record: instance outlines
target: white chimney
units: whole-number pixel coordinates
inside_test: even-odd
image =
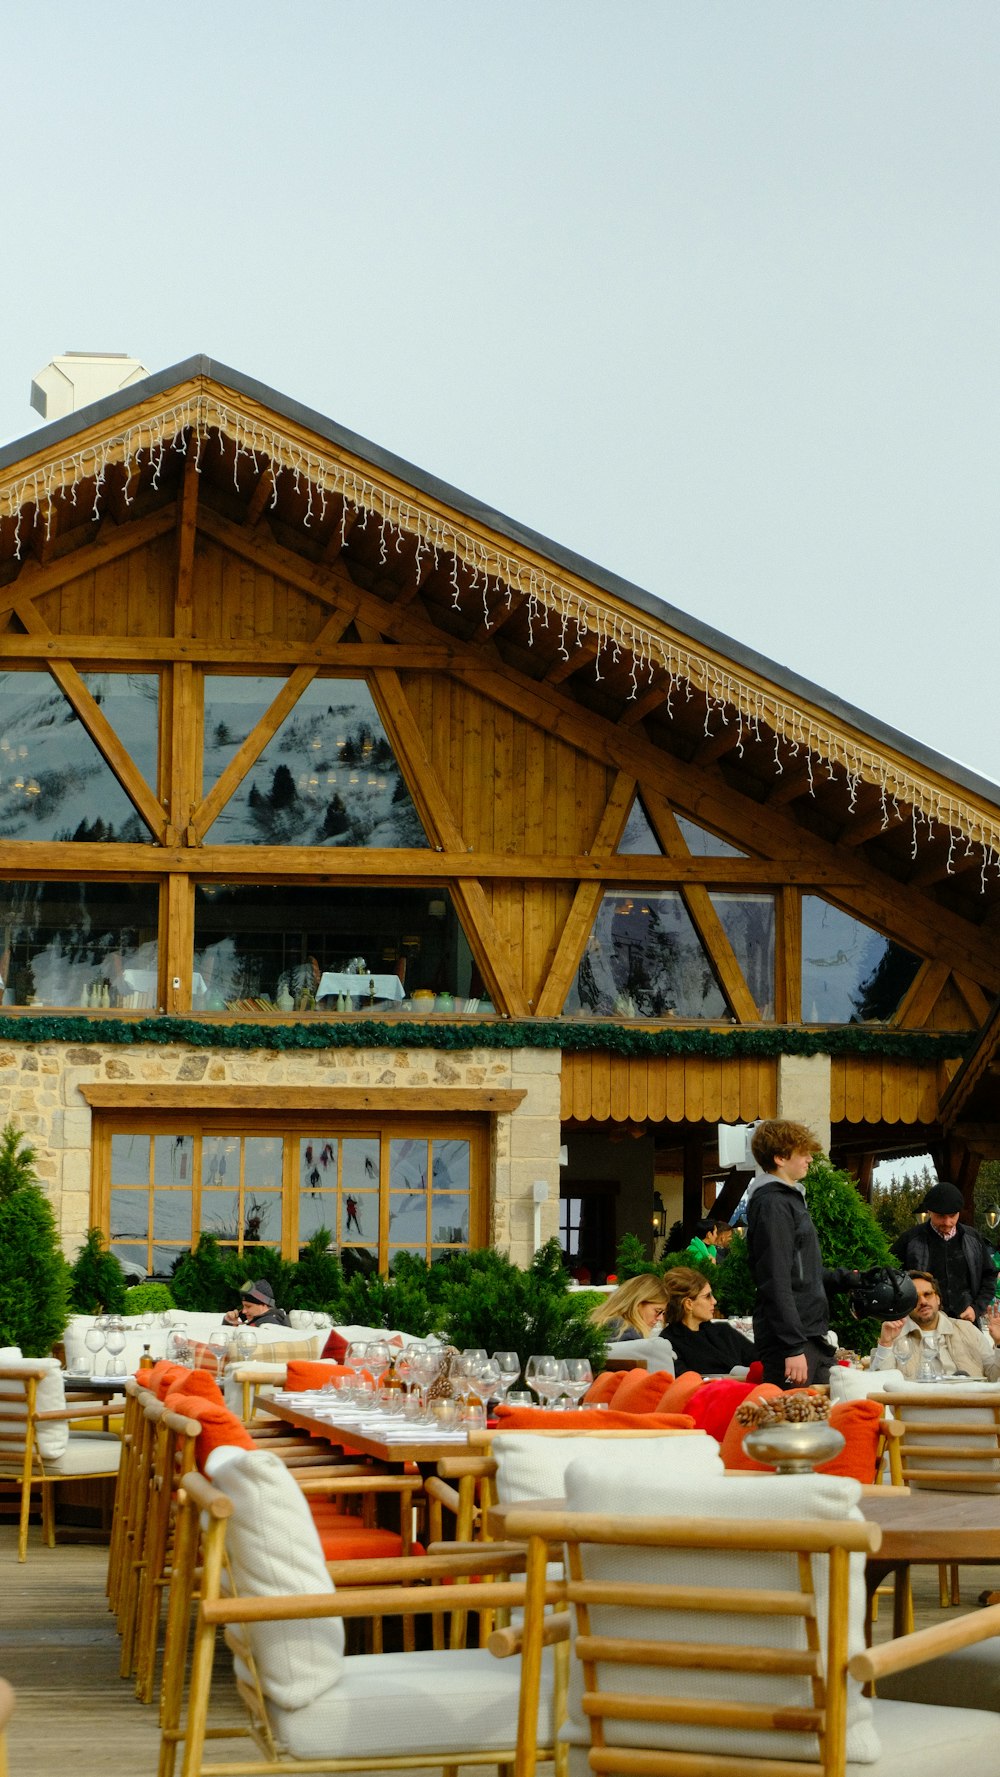
[[[140,361],[123,353],[99,353],[67,352],[53,360],[38,372],[31,385],[31,406],[47,420],[56,420],[85,406],[117,392],[147,376],[150,370]]]

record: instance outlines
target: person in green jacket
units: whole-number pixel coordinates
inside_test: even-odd
[[[699,1220],[696,1226],[695,1233],[688,1245],[687,1251],[692,1255],[692,1261],[695,1266],[715,1265],[717,1261],[716,1241],[718,1225],[717,1217],[708,1215]]]

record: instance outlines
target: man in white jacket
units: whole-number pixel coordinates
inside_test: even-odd
[[[949,1317],[942,1312],[937,1283],[931,1272],[909,1271],[917,1293],[917,1301],[908,1318],[883,1322],[878,1343],[872,1354],[870,1370],[899,1368],[907,1379],[918,1379],[927,1336],[935,1341],[942,1374],[961,1374],[976,1380],[1000,1381],[1000,1309],[994,1303],[987,1312],[987,1332],[983,1333],[974,1322]],[[900,1349],[904,1344],[908,1354],[901,1359]]]

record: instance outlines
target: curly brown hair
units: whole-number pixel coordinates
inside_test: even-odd
[[[683,1320],[685,1302],[699,1296],[709,1281],[702,1272],[688,1266],[677,1266],[665,1273],[662,1280],[666,1294],[665,1320],[667,1325],[676,1324]]]
[[[756,1161],[767,1173],[772,1172],[777,1158],[787,1159],[794,1153],[805,1151],[816,1154],[821,1146],[814,1133],[802,1123],[777,1119],[768,1119],[757,1125],[751,1140],[751,1150]]]

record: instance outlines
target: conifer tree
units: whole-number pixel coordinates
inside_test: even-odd
[[[8,1123],[0,1136],[0,1346],[17,1346],[25,1357],[47,1356],[64,1332],[69,1313],[70,1271],[60,1247],[53,1210],[39,1183],[34,1168],[36,1153],[13,1124]]]

